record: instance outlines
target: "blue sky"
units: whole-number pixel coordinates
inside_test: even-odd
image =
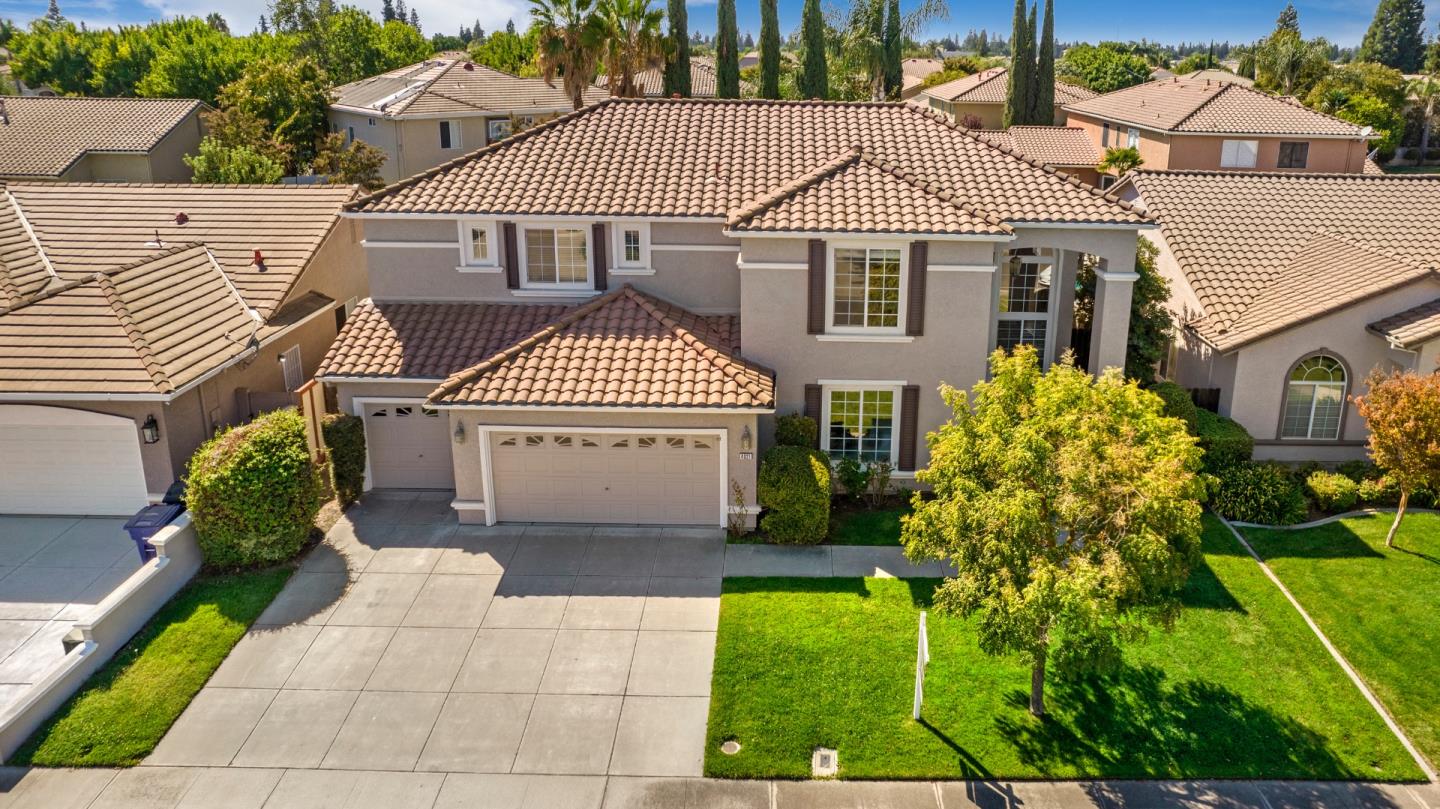
[[[1203,3],[1152,2],[1132,5],[1133,13],[1113,0],[1056,0],[1056,35],[1063,40],[1136,39],[1143,37],[1164,42],[1208,40],[1252,41],[1267,32],[1284,4],[1282,0],[1213,0]],[[235,30],[251,30],[266,4],[252,0],[60,0],[63,13],[93,25],[139,22],[170,16],[221,11]],[[524,20],[527,0],[412,0],[426,31],[452,31],[477,19],[489,31],[511,19]],[[1321,0],[1296,3],[1306,36],[1322,35],[1340,44],[1358,44],[1373,14],[1376,0]],[[1014,4],[1005,0],[951,0],[951,19],[933,26],[926,34],[937,36],[982,28],[1007,33]],[[0,16],[24,21],[44,13],[47,0],[0,0]],[[715,24],[715,0],[688,0],[690,28],[711,32]],[[737,0],[740,30],[758,33],[758,0]],[[798,26],[802,0],[780,0],[782,30],[787,32]],[[378,11],[381,0],[340,0]],[[1431,30],[1438,14],[1431,12]],[[901,0],[905,8],[915,4]]]

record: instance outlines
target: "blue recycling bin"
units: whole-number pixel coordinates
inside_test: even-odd
[[[144,507],[125,523],[124,528],[136,545],[142,564],[156,557],[157,551],[149,540],[162,528],[170,523],[184,511],[184,505],[162,503]]]

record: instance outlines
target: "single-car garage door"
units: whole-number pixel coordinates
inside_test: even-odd
[[[713,435],[518,432],[493,434],[491,451],[498,520],[514,522],[580,522],[634,524],[716,525],[720,516],[720,463],[719,438]]]
[[[131,418],[68,408],[31,405],[0,405],[0,514],[128,515],[148,503],[137,426]]]
[[[370,462],[371,484],[372,488],[454,489],[454,476],[447,419],[436,411],[423,409],[420,405],[366,404],[364,412],[367,444]]]

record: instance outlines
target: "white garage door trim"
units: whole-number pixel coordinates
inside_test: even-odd
[[[425,402],[425,398],[409,397],[354,397],[351,401],[351,414],[360,418],[368,436],[369,422],[366,416],[366,406],[371,405],[393,405],[422,407]],[[365,468],[363,491],[369,491],[373,489],[374,478],[372,464],[370,443],[367,437],[366,445]],[[448,417],[446,419],[448,434]],[[452,446],[451,453],[455,451]],[[441,417],[445,418],[443,412]]]
[[[728,429],[720,428],[651,428],[568,426],[478,425],[477,430],[483,468],[483,492],[485,500],[486,525],[495,525],[499,508],[489,508],[495,501],[494,469],[491,454],[491,433],[512,433],[516,432],[614,434],[639,435],[702,435],[715,437],[718,443],[719,459],[719,480],[717,512],[717,525],[724,528],[727,524],[728,510],[727,504],[729,480]]]
[[[0,458],[5,458],[0,473],[0,513],[91,515],[129,515],[149,503],[138,429],[132,417],[56,406],[0,404]]]

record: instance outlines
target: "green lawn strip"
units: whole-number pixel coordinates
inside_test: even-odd
[[[1433,763],[1440,762],[1440,623],[1435,612],[1440,602],[1440,514],[1411,514],[1405,518],[1393,549],[1385,548],[1384,539],[1393,518],[1388,515],[1354,518],[1294,532],[1244,528],[1246,537],[1383,703],[1418,748]]]
[[[145,627],[76,693],[7,763],[46,766],[134,766],[149,754],[249,627],[282,588],[292,571],[289,566],[245,573],[198,576],[161,608]]]
[[[1222,525],[1206,517],[1205,558],[1184,592],[1186,607],[1172,634],[1158,633],[1127,651],[1125,666],[1112,676],[1067,682],[1052,675],[1046,692],[1052,718],[1038,722],[1026,712],[1029,671],[1014,660],[981,654],[969,622],[930,612],[931,653],[922,724],[910,720],[918,611],[928,606],[936,580],[850,579],[725,579],[706,752],[706,775],[725,777],[808,777],[814,746],[838,748],[842,778],[1250,778],[1421,779],[1421,773],[1301,619]],[[739,755],[725,756],[718,747],[731,738],[743,745]]]
[[[890,508],[843,510],[833,514],[831,535],[827,540],[827,544],[865,546],[895,546],[900,545],[901,517],[910,511],[908,506]]]

